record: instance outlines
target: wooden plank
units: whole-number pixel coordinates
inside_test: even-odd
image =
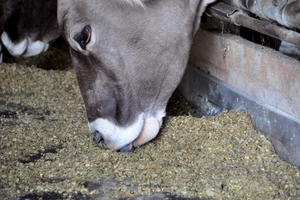
[[[209,73],[213,76],[235,87],[256,98],[261,100],[274,107],[290,115],[300,119],[300,62],[273,50],[253,43],[243,39],[241,37],[229,34],[224,34],[199,30],[195,37],[190,56],[190,64],[201,69],[203,71]]]

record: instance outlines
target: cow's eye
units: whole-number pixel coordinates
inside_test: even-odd
[[[75,36],[75,40],[79,43],[80,47],[84,50],[86,50],[86,45],[90,42],[91,38],[91,28],[88,26],[84,28],[81,32],[82,33],[80,33]]]

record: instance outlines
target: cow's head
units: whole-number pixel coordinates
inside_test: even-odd
[[[0,1],[0,36],[3,33],[5,21],[5,9],[7,2],[7,0],[4,0]],[[2,43],[0,38],[0,62],[1,64],[3,59],[2,50]]]
[[[142,2],[135,0],[108,0],[94,1],[72,0],[58,0],[58,22],[62,33],[69,44],[71,55],[76,72],[79,85],[86,107],[90,130],[92,134],[101,135],[109,148],[116,149],[130,150],[134,146],[142,145],[156,136],[162,124],[162,119],[165,115],[165,109],[168,101],[180,81],[186,67],[193,35],[198,28],[201,15],[205,6],[196,0],[150,0]]]
[[[60,34],[58,27],[57,20],[57,0],[1,0],[2,13],[2,20],[4,24],[3,29],[0,33],[2,42],[6,47],[9,52],[14,56],[22,56],[26,57],[36,55],[42,52],[47,50],[49,46],[49,42],[55,40]]]

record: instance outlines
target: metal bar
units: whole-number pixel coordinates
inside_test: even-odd
[[[210,6],[207,10],[208,14],[215,17],[228,22],[233,23],[238,26],[243,26],[264,34],[295,45],[300,46],[300,34],[294,31],[286,29],[286,28],[275,25],[268,21],[256,19],[249,16],[243,11],[233,7],[224,3],[217,3]]]
[[[296,28],[300,29],[300,0],[264,0],[223,0],[223,2],[224,2],[237,8],[238,8],[249,11],[255,14],[261,18],[273,21],[275,21],[280,24],[289,28]]]

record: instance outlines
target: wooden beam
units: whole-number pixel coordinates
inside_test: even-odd
[[[300,119],[300,62],[271,49],[245,40],[238,36],[230,34],[226,34],[211,32],[204,30],[199,30],[195,37],[194,42],[192,46],[189,63],[194,66],[199,68],[203,71],[235,87],[256,98],[261,100],[270,105],[296,118]]]

